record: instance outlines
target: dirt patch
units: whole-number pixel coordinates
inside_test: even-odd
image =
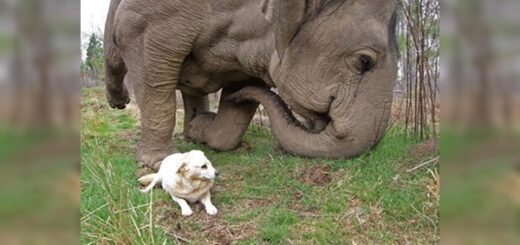
[[[232,240],[232,235],[229,229],[227,222],[221,219],[212,219],[208,221],[210,222],[203,222],[205,223],[203,229],[203,235],[207,237],[211,240],[213,244],[230,244]]]
[[[300,201],[303,196],[303,194],[302,193],[298,191],[294,191],[292,195],[293,200],[296,201]]]
[[[244,179],[244,174],[248,171],[252,171],[249,167],[242,165],[239,163],[229,163],[234,167],[233,171],[230,171],[225,168],[218,168],[221,173],[211,189],[212,193],[219,193],[224,191],[237,192],[241,189],[241,184]]]
[[[291,202],[289,206],[292,210],[296,211],[299,214],[304,217],[318,217],[320,216],[318,211],[316,207],[312,206],[305,206],[300,203],[301,199],[303,198],[303,194],[299,191],[293,188],[291,198],[292,196]]]
[[[215,183],[211,186],[211,192],[212,194],[216,194],[226,191],[227,189],[225,185],[226,184],[221,183],[217,183],[213,182]]]
[[[311,217],[309,218],[321,217],[320,213],[317,209],[316,207],[306,207],[297,202],[293,203],[292,202],[289,206],[293,211],[297,211],[295,212],[302,217]]]
[[[438,154],[438,148],[436,143],[434,139],[430,139],[425,141],[424,141],[416,145],[410,149],[409,154],[413,160],[421,160],[426,158],[430,156]]]
[[[349,173],[346,169],[337,169],[333,171],[332,170],[331,176],[332,178],[332,182],[336,182],[341,183],[341,182],[350,181],[350,177],[351,177]]]
[[[183,242],[187,243],[191,242],[194,237],[192,237],[193,232],[192,228],[188,222],[188,218],[185,218],[171,208],[171,203],[169,208],[161,205],[163,207],[156,207],[162,212],[158,217],[158,223],[159,223],[158,227],[162,229],[167,233],[175,240],[180,244]]]
[[[381,230],[383,224],[383,220],[382,216],[383,210],[380,206],[380,202],[374,203],[370,203],[363,205],[358,199],[354,199],[349,201],[348,206],[344,214],[341,216],[340,221],[343,225],[349,229],[360,229],[364,231],[369,230]]]
[[[262,208],[270,205],[277,202],[277,198],[269,198],[271,199],[263,198],[248,198],[244,203],[245,207],[246,207],[249,209],[253,209]]]
[[[254,223],[241,223],[237,225],[229,225],[225,220],[218,218],[211,218],[205,221],[204,220],[203,232],[204,236],[208,237],[212,242],[209,244],[230,244],[234,241],[246,239],[252,237],[256,232],[256,227]]]
[[[256,227],[255,223],[251,222],[247,223],[242,223],[236,226],[231,226],[231,233],[234,237],[233,236],[233,240],[243,240],[248,239],[252,237],[256,234]]]
[[[331,182],[332,181],[332,177],[330,173],[330,166],[326,165],[322,165],[318,164],[304,169],[302,173],[300,174],[299,179],[301,182],[312,185],[323,186]]]
[[[230,224],[218,214],[216,217],[210,216],[205,213],[201,204],[197,204],[192,206],[194,213],[191,217],[183,217],[171,209],[163,212],[159,217],[159,221],[162,227],[178,242],[201,244],[230,244],[235,241],[250,238],[256,234],[256,225],[252,222],[245,222],[237,224]]]
[[[237,214],[247,212],[258,209],[261,209],[271,205],[278,202],[278,197],[261,198],[245,197],[244,197],[231,206],[229,210],[223,212],[226,212],[230,214]]]

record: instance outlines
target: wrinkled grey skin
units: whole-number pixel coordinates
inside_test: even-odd
[[[112,0],[106,25],[104,42],[105,48],[106,82],[109,103],[114,108],[124,109],[129,100],[123,81],[125,76],[133,82],[137,102],[141,111],[141,136],[137,155],[139,164],[157,168],[159,161],[176,150],[171,141],[175,118],[175,89],[182,91],[185,110],[184,135],[218,150],[231,150],[237,147],[250,122],[259,103],[265,106],[270,116],[274,133],[281,146],[291,153],[312,157],[352,157],[369,149],[377,143],[386,128],[390,110],[393,83],[396,75],[395,16],[395,1],[381,0],[241,0],[194,0],[190,1],[172,0]],[[223,88],[218,114],[208,112],[208,94]],[[305,118],[307,127],[301,126],[286,109],[286,104],[294,111]],[[268,91],[268,87],[276,87],[280,97]]]

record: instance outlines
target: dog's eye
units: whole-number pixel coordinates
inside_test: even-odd
[[[206,164],[200,167],[203,169],[207,169],[207,165]]]

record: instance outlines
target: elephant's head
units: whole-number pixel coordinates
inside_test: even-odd
[[[241,94],[260,101],[270,113],[273,130],[281,145],[290,152],[308,156],[349,157],[366,151],[377,143],[386,129],[391,107],[393,84],[396,78],[397,64],[395,33],[396,17],[394,0],[264,0],[261,7],[266,19],[270,24],[274,33],[275,45],[269,67],[269,72],[281,98],[297,113],[314,123],[314,129],[298,127],[282,110],[271,107],[282,105],[273,101],[274,97],[253,89]]]

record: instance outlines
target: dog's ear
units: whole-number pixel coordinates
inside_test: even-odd
[[[183,176],[187,171],[187,167],[189,160],[189,153],[184,153],[180,160],[181,163],[179,168],[176,173]]]
[[[186,161],[185,163],[184,160],[181,164],[181,165],[177,171],[177,174],[182,175],[184,175],[187,171],[186,167],[187,167]]]

